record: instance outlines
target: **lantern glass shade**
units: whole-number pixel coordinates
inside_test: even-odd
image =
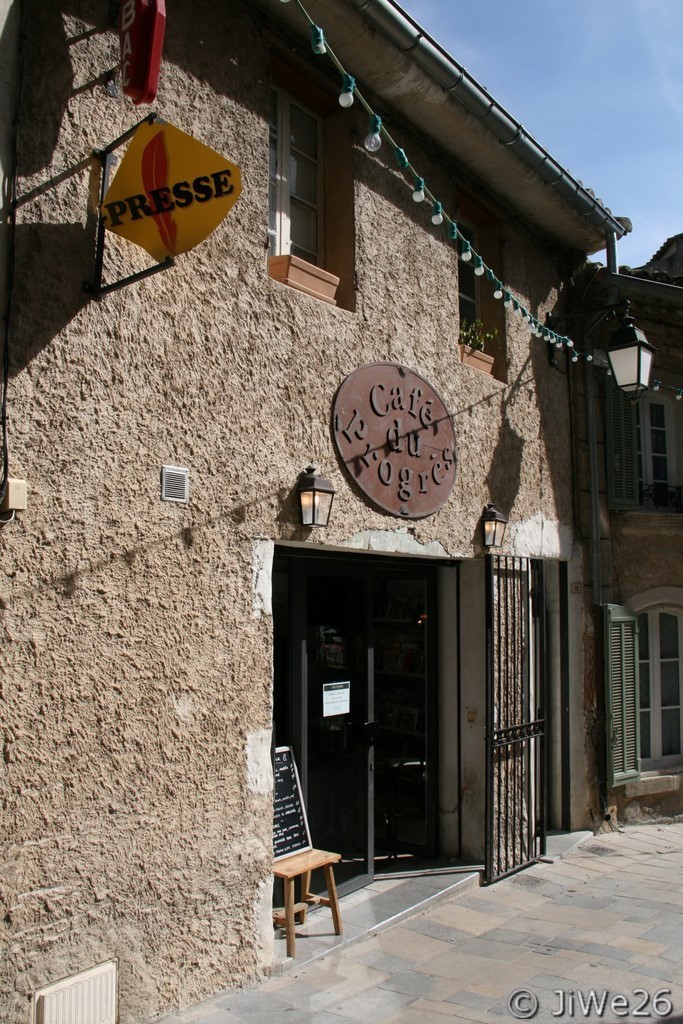
[[[608,350],[608,355],[613,375],[617,386],[635,400],[648,389],[654,354],[656,350],[647,340],[643,332],[635,326],[631,317],[625,317],[622,326],[613,333]]]
[[[506,526],[508,521],[507,517],[496,509],[493,504],[489,503],[484,510],[482,519],[484,539],[484,546],[488,548],[498,547],[502,546]]]
[[[324,527],[328,525],[333,499],[336,492],[331,483],[326,479],[316,475],[314,467],[308,467],[298,483],[298,490],[301,512],[302,524],[307,527]]]

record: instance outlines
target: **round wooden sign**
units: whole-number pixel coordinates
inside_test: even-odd
[[[364,366],[351,373],[342,384],[335,399],[333,424],[336,446],[347,471],[372,502],[393,515],[408,519],[424,517],[434,513],[446,502],[454,485],[456,469],[456,442],[451,418],[436,390],[418,374],[394,363],[377,363]]]

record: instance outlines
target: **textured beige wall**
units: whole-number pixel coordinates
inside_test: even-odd
[[[98,172],[89,154],[126,130],[147,111],[106,93],[102,77],[117,61],[118,39],[106,20],[107,3],[68,1],[33,6],[19,153],[21,180],[10,394],[11,472],[29,483],[29,508],[2,532],[0,758],[0,1002],[6,1024],[25,1024],[33,989],[114,956],[121,961],[121,1024],[140,1020],[258,976],[269,957],[270,797],[266,756],[271,710],[271,619],[254,599],[254,545],[257,539],[322,541],[296,526],[294,485],[298,474],[312,459],[337,487],[333,521],[323,540],[337,545],[378,530],[392,538],[407,526],[370,507],[349,484],[335,458],[330,423],[334,393],[346,374],[368,361],[398,360],[427,377],[452,410],[461,460],[454,493],[440,513],[408,526],[415,540],[467,558],[477,553],[483,503],[494,499],[515,519],[567,528],[572,517],[565,379],[548,368],[546,348],[510,319],[508,385],[459,365],[456,346],[457,262],[443,236],[429,230],[387,155],[355,151],[357,311],[324,306],[267,278],[265,258],[267,207],[267,44],[242,3],[205,2],[170,6],[162,78],[155,110],[242,167],[243,194],[219,230],[173,269],[95,302],[86,300],[81,283],[92,274]],[[505,225],[504,260],[508,283],[541,318],[555,300],[560,266],[523,228]],[[164,462],[191,468],[189,507],[159,502],[159,468]],[[109,237],[105,279],[149,265],[145,253]],[[452,190],[447,172],[425,155],[420,158],[431,179]],[[359,137],[365,119],[353,110]]]

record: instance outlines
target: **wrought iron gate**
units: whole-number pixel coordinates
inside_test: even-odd
[[[541,561],[516,557],[488,555],[486,559],[487,695],[487,761],[485,883],[491,883],[537,860],[545,851],[545,711],[546,705],[545,598],[544,567]]]

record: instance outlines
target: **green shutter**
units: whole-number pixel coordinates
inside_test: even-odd
[[[640,778],[640,765],[638,649],[637,617],[623,607],[616,605],[605,605],[605,644],[606,662],[605,666],[607,723],[608,785],[613,786]]]
[[[616,385],[612,377],[607,377],[606,396],[606,424],[607,428],[606,451],[608,494],[609,508],[617,510],[631,510],[640,508],[639,497],[636,406]]]

